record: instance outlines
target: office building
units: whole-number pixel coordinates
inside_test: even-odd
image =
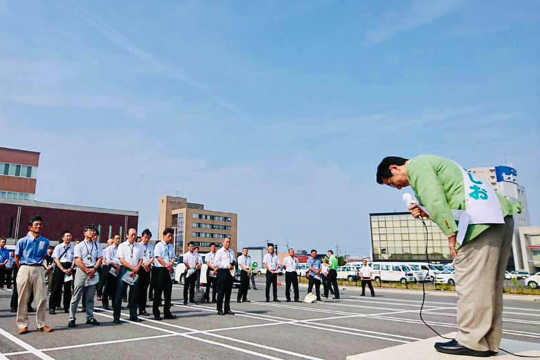
[[[12,149],[0,147],[0,198],[23,200],[33,200],[35,196],[37,177],[37,171],[39,163],[40,152],[36,152],[16,149]]]
[[[522,254],[524,254],[524,269],[530,273],[533,274],[540,271],[540,226],[528,227],[519,227],[519,232]]]
[[[89,224],[94,224],[100,232],[98,239],[103,243],[115,234],[119,234],[124,240],[127,228],[138,228],[138,212],[73,205],[24,200],[4,199],[3,197],[0,201],[0,237],[8,238],[8,244],[14,244],[16,240],[26,235],[28,231],[28,223],[31,217],[37,215],[42,216],[44,222],[42,235],[50,240],[52,245],[61,240],[62,233],[66,230],[72,232],[73,239],[83,239],[83,227]]]
[[[522,227],[528,227],[530,224],[525,188],[518,183],[517,172],[514,168],[507,166],[494,166],[496,167],[478,168],[472,168],[468,170],[480,180],[489,183],[496,192],[504,196],[513,202],[520,202],[522,206],[522,210],[521,214],[515,214],[514,219],[515,223],[513,240],[512,245],[512,253],[508,268],[513,269],[531,271],[532,263],[528,262],[530,257],[530,252],[521,241],[519,229]]]
[[[413,218],[409,212],[396,212],[392,213],[370,213],[370,224],[372,247],[372,251],[371,258],[375,261],[426,261],[426,243],[430,262],[444,263],[452,261],[447,238],[435,223],[430,220],[425,220],[428,231],[427,235],[424,227],[421,221]]]
[[[174,241],[175,253],[178,257],[187,251],[187,243],[193,241],[195,245],[200,247],[200,252],[203,253],[210,251],[209,246],[213,241],[220,246],[222,241],[225,237],[231,237],[231,248],[236,254],[237,248],[237,214],[228,212],[209,210],[205,209],[203,204],[189,203],[186,198],[179,197],[163,196],[160,200],[159,215],[158,238],[162,238],[162,233],[165,228],[171,227],[175,230]]]

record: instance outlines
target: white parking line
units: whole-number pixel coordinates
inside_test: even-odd
[[[41,351],[35,348],[29,344],[11,334],[3,329],[0,328],[0,334],[25,349],[30,353],[41,359],[46,360],[53,360],[53,358],[45,354]]]

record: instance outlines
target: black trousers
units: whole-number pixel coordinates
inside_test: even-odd
[[[296,271],[292,272],[286,272],[285,277],[286,275],[286,285],[285,294],[287,301],[291,301],[290,294],[291,284],[293,287],[294,295],[294,299],[295,301],[299,300],[298,278]]]
[[[100,279],[96,290],[98,298],[103,296],[104,289],[106,288],[108,280],[108,276],[107,275],[110,269],[110,266],[106,265],[102,265],[100,271]]]
[[[278,275],[274,273],[274,274],[270,273],[267,269],[266,276],[266,300],[270,300],[270,287],[272,284],[273,288],[273,300],[277,300],[278,299],[277,292],[277,279]]]
[[[310,276],[309,281],[308,289],[308,293],[312,292],[313,287],[315,284],[316,296],[318,301],[321,301],[320,293],[320,289],[321,281],[317,279],[316,279],[312,276]]]
[[[362,296],[365,296],[365,288],[367,284],[369,288],[371,293],[371,296],[375,296],[375,293],[372,284],[372,280],[368,279],[363,279],[361,280],[362,290]]]
[[[234,281],[233,277],[228,269],[218,269],[217,280],[218,293],[217,300],[217,310],[226,312],[230,311],[230,298]],[[225,304],[222,303],[225,301]]]
[[[153,309],[153,313],[154,317],[160,317],[160,312],[159,307],[162,297],[162,293],[164,298],[164,315],[167,316],[172,315],[170,310],[171,306],[171,298],[173,281],[167,268],[159,267],[155,267],[152,271],[153,282],[154,284]]]
[[[18,297],[17,284],[16,280],[19,268],[15,265],[14,265],[13,269],[14,273],[13,290],[10,303],[10,307],[13,309],[17,309],[18,307]],[[34,296],[33,292],[32,292],[29,298],[28,305],[27,303],[28,308],[30,308],[34,298]]]
[[[328,285],[329,288],[332,293],[336,299],[340,299],[339,289],[337,281],[337,271],[333,269],[330,269],[327,277]],[[325,293],[325,296],[328,297],[328,293]]]
[[[243,301],[247,300],[247,296],[249,287],[249,282],[250,278],[248,272],[244,270],[242,270],[240,276],[241,276],[240,283],[240,287],[238,293],[237,300],[239,301]]]
[[[56,307],[60,307],[62,298],[62,291],[63,293],[63,303],[64,309],[69,310],[71,298],[72,291],[71,286],[73,281],[68,282],[64,282],[64,278],[65,274],[60,268],[56,266],[53,273],[52,280],[52,287],[51,294],[49,300],[49,310],[56,309]],[[61,264],[64,269],[69,269],[72,263],[66,262]]]
[[[212,290],[212,302],[216,302],[216,295],[217,281],[217,277],[210,276],[210,271],[208,268],[207,273],[206,289],[205,298],[207,302],[210,302],[210,287]]]
[[[6,282],[7,288],[11,288],[12,284],[13,268],[6,268]]]
[[[5,265],[1,266],[0,267],[0,288],[3,288],[6,281],[7,273],[5,266]]]
[[[117,286],[114,298],[113,309],[113,315],[114,319],[120,319],[121,309],[122,305],[123,295],[129,288],[128,305],[130,315],[130,319],[137,319],[137,301],[138,289],[139,281],[137,280],[134,285],[130,285],[121,279],[127,271],[123,266],[117,278]]]
[[[186,276],[184,285],[183,294],[184,303],[188,303],[188,293],[189,295],[189,302],[194,302],[195,286],[195,285],[197,278],[197,272],[193,272],[189,277]]]
[[[138,304],[139,312],[145,311],[146,310],[147,302],[148,286],[149,287],[151,276],[150,277],[150,272],[151,271],[147,272],[143,268],[140,269],[138,283],[139,281],[138,292],[138,301],[137,299]]]
[[[116,277],[109,272],[108,271],[106,275],[107,277],[107,283],[104,289],[103,288],[102,301],[103,307],[108,307],[109,305],[109,300],[110,300],[114,307],[114,301],[116,293],[117,285],[117,277]]]

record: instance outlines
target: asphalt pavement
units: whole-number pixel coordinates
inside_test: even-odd
[[[421,322],[419,316],[421,293],[417,291],[377,289],[376,297],[359,297],[359,289],[348,288],[342,291],[342,299],[313,304],[285,302],[284,286],[278,287],[279,302],[264,302],[264,284],[258,283],[259,290],[249,290],[250,303],[236,303],[236,288],[233,292],[231,306],[236,315],[217,316],[214,304],[183,305],[181,286],[175,285],[173,292],[173,313],[179,317],[173,320],[157,321],[150,317],[143,317],[140,323],[128,322],[128,310],[123,310],[124,321],[120,324],[112,324],[112,312],[97,307],[95,314],[102,326],[84,325],[85,315],[79,312],[76,329],[67,328],[68,314],[47,315],[48,324],[56,330],[48,334],[36,332],[35,314],[30,314],[30,333],[20,336],[16,332],[15,315],[9,311],[10,290],[0,290],[0,358],[19,359],[88,359],[102,357],[113,359],[166,359],[176,357],[191,359],[252,359],[256,358],[277,359],[344,359],[348,356],[415,342],[433,337],[434,333]],[[540,343],[540,302],[533,301],[534,297],[516,296],[505,298],[503,338],[536,343]],[[455,330],[457,294],[453,293],[436,293],[428,292],[423,318],[438,331],[445,334]],[[300,286],[301,299],[306,293],[306,286]],[[433,358],[438,358],[434,351]]]

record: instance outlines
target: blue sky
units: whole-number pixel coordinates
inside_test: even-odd
[[[238,212],[240,245],[260,245],[269,240],[302,248],[314,247],[322,251],[337,245],[349,253],[367,255],[369,248],[368,213],[404,209],[399,192],[375,184],[375,167],[384,155],[414,156],[427,153],[450,157],[466,167],[492,166],[508,162],[517,168],[519,182],[526,186],[532,224],[540,225],[540,163],[540,2],[474,1],[443,0],[421,1],[173,1],[147,2],[116,1],[56,2],[0,0],[0,145],[41,151],[37,200],[136,210],[140,211],[140,226],[157,230],[158,196],[180,194],[211,209]]]

